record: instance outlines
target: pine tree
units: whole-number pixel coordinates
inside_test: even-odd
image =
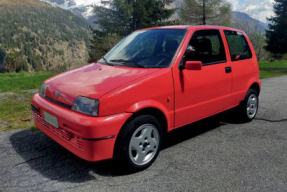
[[[115,0],[110,3],[110,9],[102,6],[94,6],[95,19],[96,17],[95,25],[100,29],[96,30],[92,29],[93,36],[91,40],[90,53],[90,60],[92,61],[99,58],[123,37],[134,31],[138,29],[156,26],[167,25],[172,23],[168,20],[174,13],[176,9],[168,8],[166,7],[171,4],[174,0]],[[109,43],[110,47],[102,47],[106,40],[112,40],[107,36],[113,36],[114,38],[113,43]]]
[[[95,6],[94,12],[95,14],[96,20],[95,24],[99,26],[102,32],[113,34],[112,33],[125,36],[135,30],[148,27],[163,25],[167,24],[167,19],[174,13],[175,9],[169,9],[165,7],[170,5],[173,0],[113,0],[110,5],[111,8],[106,8],[102,6]]]
[[[287,1],[285,0],[275,0],[274,7],[273,7],[275,15],[275,16],[268,18],[269,23],[270,22],[268,31],[267,29],[266,32],[266,41],[267,45],[265,49],[273,54],[273,56],[280,57],[284,54],[287,53]]]
[[[231,4],[227,2],[224,0],[184,0],[179,12],[182,23],[186,24],[197,25],[201,24],[218,25],[229,26],[231,23]],[[203,23],[203,20],[205,20],[205,23]]]

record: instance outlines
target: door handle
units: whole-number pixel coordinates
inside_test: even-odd
[[[229,66],[230,67],[225,67],[225,72],[227,73],[231,73],[232,72],[232,68]]]

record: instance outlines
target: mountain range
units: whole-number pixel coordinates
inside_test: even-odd
[[[107,2],[111,1],[109,0],[40,0],[63,9],[68,10],[77,15],[83,17],[89,21],[93,21],[94,19],[92,18],[93,14],[93,7],[94,5],[98,5],[107,6]],[[232,11],[232,23],[233,27],[235,27],[240,28],[244,30],[244,25],[241,23],[247,23],[245,22],[251,23],[254,27],[263,32],[267,28],[267,24],[255,19],[251,17],[247,14],[245,13]],[[179,14],[178,9],[180,7],[183,0],[174,0],[174,1],[170,7],[176,8],[177,10],[175,14],[174,16],[173,14],[173,19],[177,19],[179,18]]]
[[[70,11],[76,15],[84,18],[90,22],[91,24],[93,20],[92,15],[93,17],[93,6],[97,5],[106,6],[110,0],[38,0],[44,2],[45,2],[53,6],[54,6]]]
[[[241,30],[246,30],[246,28],[251,26],[251,27],[260,32],[265,33],[265,31],[268,27],[268,24],[260,21],[251,17],[247,14],[246,13],[233,11],[232,14],[232,23],[233,27],[243,29]]]

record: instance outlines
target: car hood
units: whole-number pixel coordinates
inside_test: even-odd
[[[78,96],[83,96],[91,98],[97,99],[106,93],[124,84],[145,76],[159,70],[158,68],[134,68],[122,66],[111,66],[95,63],[89,65],[62,73],[51,78],[45,81],[47,85],[46,96],[54,101],[69,105],[72,105]]]

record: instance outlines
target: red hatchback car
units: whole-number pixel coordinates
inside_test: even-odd
[[[256,115],[258,108],[258,97],[260,90],[259,68],[255,52],[250,41],[244,32],[239,30],[225,27],[209,26],[166,26],[137,30],[122,40],[101,59],[95,63],[57,75],[45,81],[39,92],[32,97],[32,107],[36,126],[54,140],[78,156],[89,161],[97,161],[114,158],[120,161],[126,166],[135,170],[145,169],[155,161],[161,149],[164,137],[169,131],[235,107],[238,111],[237,116],[245,121],[251,121]]]

